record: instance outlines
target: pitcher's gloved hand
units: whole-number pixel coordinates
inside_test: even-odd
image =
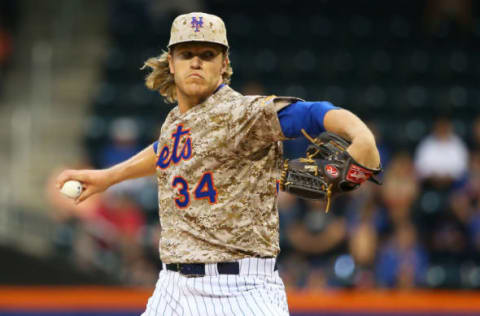
[[[280,185],[282,190],[293,194],[301,198],[308,199],[327,199],[326,213],[329,210],[331,198],[343,193],[354,190],[367,180],[369,180],[377,184],[382,184],[375,176],[381,172],[381,168],[375,169],[371,169],[361,165],[354,160],[346,150],[351,143],[336,134],[328,132],[324,132],[316,138],[312,138],[303,129],[302,132],[312,144],[307,148],[306,157],[299,158],[292,160],[285,160]]]

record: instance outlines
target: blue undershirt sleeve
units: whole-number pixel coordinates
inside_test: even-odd
[[[296,138],[303,135],[301,131],[302,128],[306,130],[309,135],[315,136],[326,130],[325,129],[323,123],[324,117],[327,112],[333,109],[341,109],[328,102],[324,101],[320,102],[310,102],[298,101],[282,109],[278,112],[278,116],[283,133],[288,138]]]
[[[155,153],[157,153],[158,145],[158,141],[155,141],[152,146],[153,146],[153,149]]]

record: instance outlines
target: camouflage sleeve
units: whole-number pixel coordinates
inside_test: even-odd
[[[299,98],[293,97],[285,97],[281,96],[283,97],[274,97],[273,102],[274,100],[274,105],[276,112],[278,112],[289,105],[293,103],[295,103],[299,101],[304,101],[304,100]]]
[[[247,96],[241,106],[236,107],[232,109],[230,127],[230,135],[232,139],[232,145],[235,151],[248,155],[252,154],[267,147],[274,142],[285,140],[286,138],[283,132],[278,118],[277,111],[290,103],[299,100],[293,98],[289,99],[285,98],[279,98],[275,96],[259,97],[253,97]],[[277,100],[282,100],[282,104],[278,103]]]

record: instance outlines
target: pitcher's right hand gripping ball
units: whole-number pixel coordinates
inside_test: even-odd
[[[311,138],[302,128],[302,132],[308,140],[312,143],[307,149],[305,158],[300,158],[292,160],[285,160],[280,185],[282,190],[293,194],[301,198],[319,200],[327,200],[326,213],[329,210],[331,198],[342,193],[354,190],[367,180],[369,180],[377,184],[382,184],[375,176],[381,172],[381,168],[375,169],[371,169],[361,165],[354,160],[346,150],[351,143],[334,133],[324,132],[316,138]]]

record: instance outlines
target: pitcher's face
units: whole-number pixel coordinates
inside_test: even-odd
[[[220,45],[205,43],[186,43],[176,45],[169,56],[169,63],[170,71],[174,76],[175,83],[177,88],[177,94],[181,94],[188,98],[193,98],[203,100],[210,96],[222,82],[222,74],[226,71],[228,63],[228,58],[224,55],[222,47]]]

